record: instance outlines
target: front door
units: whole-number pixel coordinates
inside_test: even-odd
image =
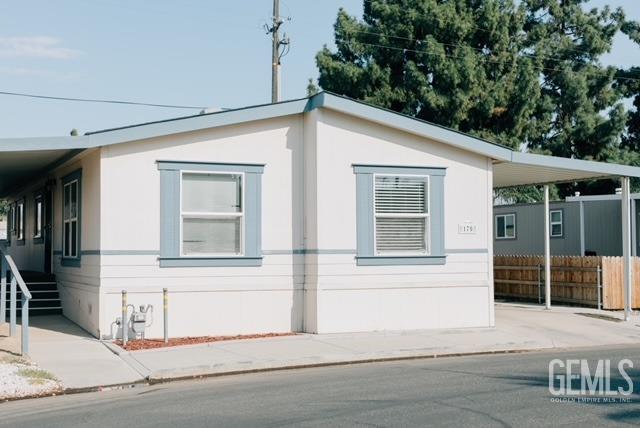
[[[44,265],[43,269],[45,273],[52,273],[52,259],[53,255],[52,248],[53,222],[53,199],[52,195],[53,191],[53,186],[48,184],[45,189],[44,196],[43,230],[44,238]]]

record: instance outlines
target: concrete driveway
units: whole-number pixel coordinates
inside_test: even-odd
[[[621,314],[580,308],[555,308],[548,311],[535,305],[496,304],[496,328],[484,328],[406,331],[315,335],[309,334],[261,339],[228,341],[142,351],[126,352],[112,345],[108,346],[89,335],[64,317],[33,317],[31,337],[31,358],[41,367],[55,374],[67,388],[82,388],[131,383],[144,380],[159,381],[173,378],[292,367],[323,365],[389,359],[429,357],[451,355],[635,344],[640,344],[640,319],[637,315],[631,322],[621,322]]]

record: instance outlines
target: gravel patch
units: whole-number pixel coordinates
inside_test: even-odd
[[[4,353],[0,353],[0,400],[46,395],[62,391],[62,385],[52,374],[38,368],[35,364],[28,360],[17,357]]]

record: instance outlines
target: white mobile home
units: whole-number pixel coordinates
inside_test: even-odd
[[[115,336],[114,322],[121,312],[121,290],[127,290],[129,304],[153,304],[156,316],[148,336],[162,336],[162,288],[168,288],[171,336],[302,331],[312,333],[493,326],[493,187],[615,176],[640,176],[639,168],[522,154],[457,132],[323,92],[311,98],[112,129],[75,137],[0,140],[0,194],[13,202],[8,251],[20,269],[54,274],[64,314],[97,337]]]

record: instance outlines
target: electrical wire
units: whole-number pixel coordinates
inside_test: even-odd
[[[355,41],[357,42],[345,41],[344,44],[354,46],[358,44],[363,45],[382,48],[407,52],[411,52],[430,55],[436,55],[438,56],[443,55],[447,57],[461,60],[466,58],[460,56],[456,56],[445,52],[440,52],[425,50],[419,50],[407,48],[389,46],[385,45]],[[616,79],[631,81],[640,81],[640,78],[625,77],[621,76],[617,76],[613,78]],[[483,60],[490,63],[502,64],[506,61],[496,60],[492,60],[489,58],[483,58]],[[559,72],[563,71],[562,69],[546,67],[541,67],[542,70]]]
[[[4,95],[51,100],[80,102],[101,103],[128,105],[133,105],[153,107],[163,108],[184,109],[206,109],[206,106],[193,106],[179,105],[163,104],[139,102],[120,100],[93,99],[83,98],[61,97],[36,94],[20,93],[16,92],[0,91],[0,95]]]
[[[493,31],[470,23],[469,23],[464,24],[479,31],[490,33]],[[565,47],[564,50],[573,51],[580,53],[586,54],[590,53],[589,52],[583,49]],[[538,22],[539,25],[544,25],[549,24],[546,22]],[[364,3],[370,3],[373,1],[371,0],[363,0]],[[358,31],[356,30],[352,30],[356,32]]]

